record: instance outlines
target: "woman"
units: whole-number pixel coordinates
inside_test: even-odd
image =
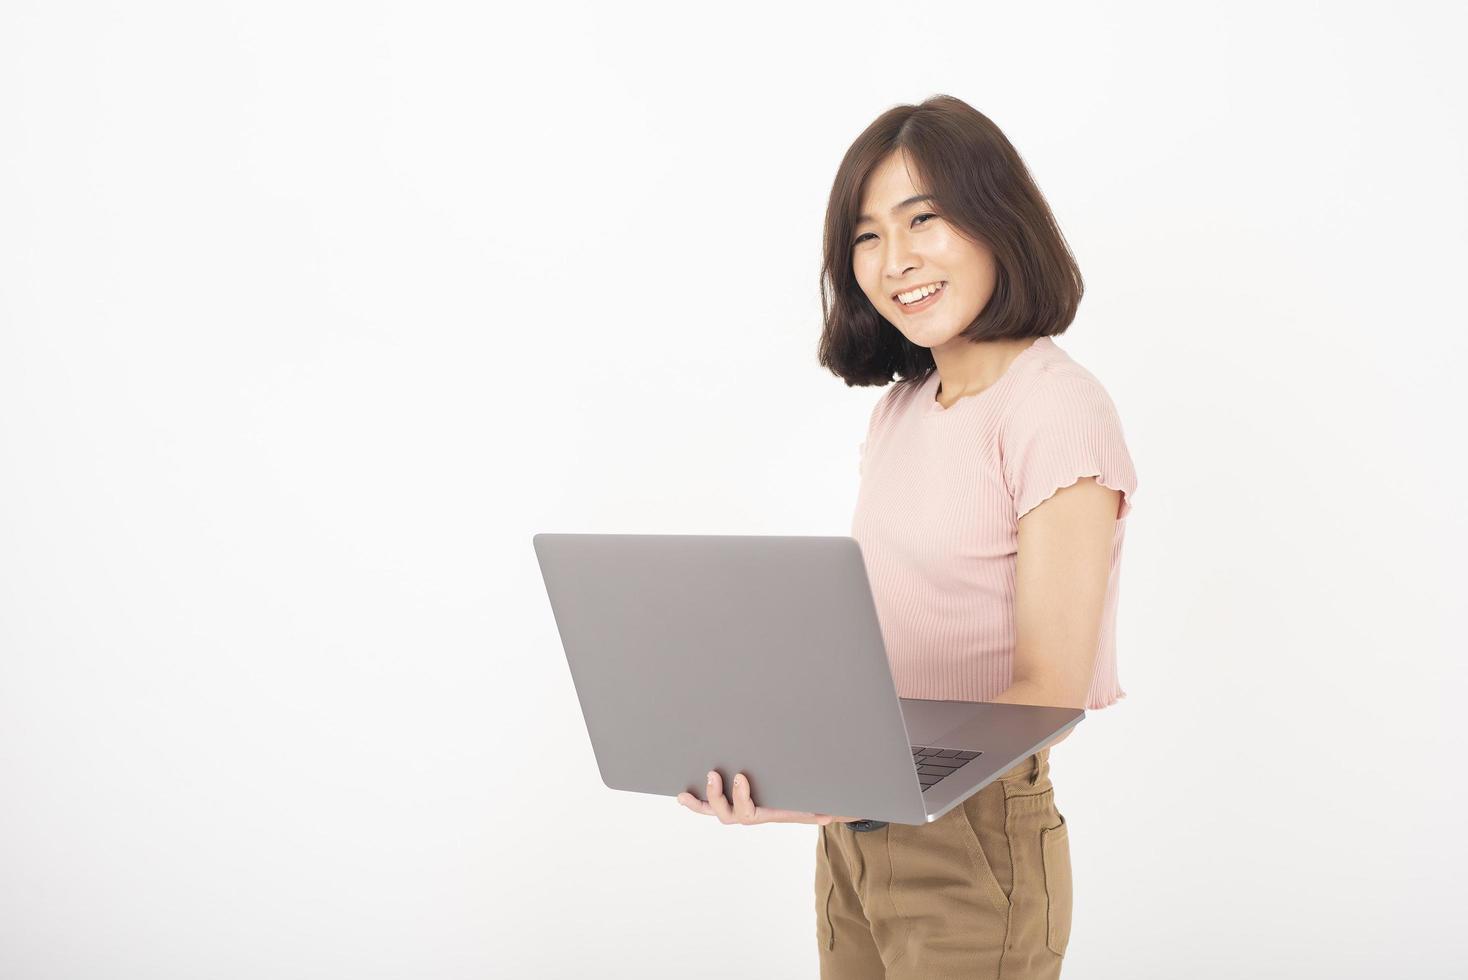
[[[861,544],[899,697],[1103,708],[1124,696],[1117,679],[1114,637],[1121,547],[1137,481],[1116,410],[1103,385],[1052,340],[1071,324],[1083,291],[1082,278],[1047,205],[1014,148],[988,118],[956,98],[939,96],[882,114],[852,145],[841,164],[828,205],[824,275],[829,286],[819,361],[851,385],[893,385],[875,404],[860,452],[860,487],[851,533]],[[1055,804],[1048,757],[1062,735],[932,823],[914,826],[758,807],[739,773],[727,799],[718,772],[709,773],[708,802],[681,793],[679,803],[728,823],[805,822],[820,825],[814,876],[821,978],[1058,977],[1069,939],[1072,901],[1067,823]]]

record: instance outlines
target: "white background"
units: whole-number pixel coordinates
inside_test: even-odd
[[[814,977],[814,826],[725,827],[664,798],[609,791],[600,782],[530,541],[535,531],[846,534],[857,489],[856,451],[879,388],[849,388],[815,363],[822,209],[841,154],[888,106],[949,92],[993,117],[1030,164],[1079,260],[1088,292],[1062,347],[1101,379],[1119,408],[1140,480],[1128,533],[1117,639],[1125,701],[1092,715],[1053,755],[1057,801],[1070,822],[1076,894],[1067,977],[1448,977],[1466,956],[1460,719],[1464,685],[1465,149],[1462,18],[1450,4],[817,4],[49,3],[9,1],[0,12],[0,976],[8,978]]]

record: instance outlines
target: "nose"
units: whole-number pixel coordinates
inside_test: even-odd
[[[889,245],[884,265],[888,279],[889,292],[894,288],[896,284],[907,280],[911,271],[917,267],[914,254],[910,246],[898,238]]]

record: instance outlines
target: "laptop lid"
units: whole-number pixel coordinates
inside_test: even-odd
[[[533,543],[602,780],[609,788],[674,797],[685,790],[703,797],[707,771],[716,768],[728,782],[736,772],[746,773],[756,803],[777,808],[851,815],[918,824],[927,819],[902,713],[889,666],[859,544],[849,536],[709,535],[538,533]]]

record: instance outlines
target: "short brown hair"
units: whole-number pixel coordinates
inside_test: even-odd
[[[1081,273],[1050,209],[1015,148],[989,118],[954,96],[936,95],[917,105],[903,105],[885,111],[855,140],[842,159],[830,193],[825,222],[821,288],[823,328],[818,351],[818,362],[855,387],[925,379],[936,365],[930,349],[913,344],[872,306],[853,274],[851,247],[865,182],[874,169],[895,152],[904,152],[916,169],[914,180],[961,233],[986,245],[994,254],[998,271],[993,297],[960,335],[976,342],[1063,334],[1073,320],[1084,289]]]

